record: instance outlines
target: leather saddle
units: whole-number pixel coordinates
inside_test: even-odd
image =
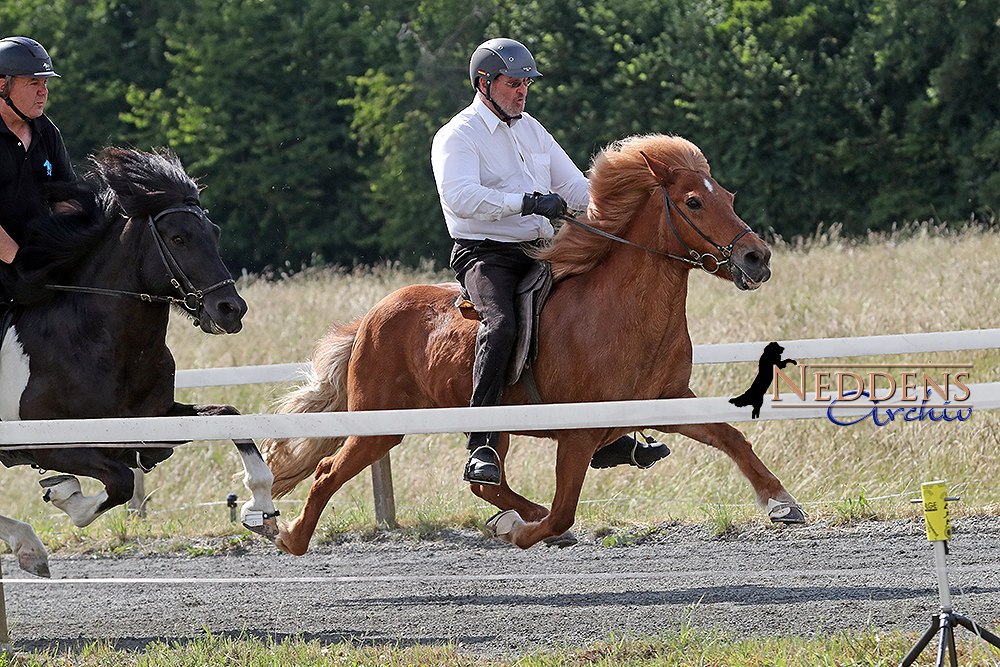
[[[539,259],[515,288],[515,308],[518,324],[518,332],[517,341],[506,372],[506,383],[512,386],[520,379],[522,372],[536,360],[538,352],[538,342],[537,338],[541,311],[551,291],[553,283],[551,268],[548,262]],[[465,288],[461,287],[460,295],[455,305],[460,308],[463,316],[469,319],[479,320],[479,316],[469,298]]]

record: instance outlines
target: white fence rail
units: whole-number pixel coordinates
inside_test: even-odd
[[[471,408],[444,408],[353,412],[197,417],[174,417],[6,422],[0,423],[0,446],[19,446],[46,443],[70,443],[157,442],[191,440],[222,440],[235,438],[286,437],[327,437],[331,436],[448,433],[491,431],[530,431],[609,427],[650,427],[683,424],[750,421],[750,409],[732,406],[725,397],[506,406]],[[781,393],[782,405],[777,407],[765,402],[760,413],[761,420],[783,420],[827,417],[828,407],[815,407],[807,393],[806,402],[794,394]],[[968,384],[970,397],[954,406],[987,410],[1000,409],[1000,383]],[[841,402],[835,407],[836,415],[844,417],[866,415],[873,409],[871,403],[855,404]],[[879,397],[882,406],[898,403]]]
[[[831,358],[971,350],[989,348],[1000,348],[1000,329],[979,330],[822,339],[803,339],[782,341],[786,357],[797,359]],[[255,366],[179,370],[176,374],[175,387],[180,388],[286,382],[301,379],[309,368],[310,363],[286,363]],[[745,362],[757,361],[767,341],[745,343],[698,345],[693,347],[693,364],[703,364]]]
[[[47,420],[0,423],[0,447],[43,447],[89,443],[152,442],[273,437],[367,435],[410,433],[449,433],[479,431],[519,431],[606,427],[642,427],[697,423],[750,421],[750,409],[733,407],[725,396],[704,398],[487,407],[275,415],[266,414],[206,417],[171,417],[87,420]],[[799,360],[959,351],[1000,347],[1000,329],[981,330],[845,338],[784,340],[785,357]],[[247,367],[183,370],[176,373],[177,388],[283,382],[301,378],[309,365],[293,363]],[[693,362],[699,364],[757,361],[767,342],[694,346]],[[827,407],[805,406],[796,394],[783,394],[780,408],[766,401],[760,413],[761,420],[828,417]],[[377,520],[393,525],[394,518],[389,457],[373,466]],[[971,396],[953,407],[974,407],[977,411],[1000,409],[1000,383],[968,384]],[[841,403],[835,409],[839,419],[870,413],[871,405]]]

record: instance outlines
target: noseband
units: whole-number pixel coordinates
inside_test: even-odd
[[[157,230],[155,225],[163,217],[172,213],[187,212],[197,216],[210,225],[211,223],[204,210],[199,206],[190,205],[165,209],[154,216],[147,216],[147,222],[159,254],[167,270],[167,276],[172,286],[182,295],[181,299],[166,297],[170,302],[182,306],[192,314],[197,315],[202,310],[204,303],[204,296],[225,286],[234,284],[234,280],[230,277],[207,288],[201,289],[196,288],[184,272]]]
[[[688,252],[689,257],[679,256],[635,243],[603,231],[567,215],[560,215],[560,219],[609,239],[644,250],[648,252],[684,262],[694,267],[699,268],[710,274],[714,274],[721,268],[732,264],[731,257],[734,246],[742,237],[752,230],[748,227],[740,232],[727,246],[721,246],[704,234],[669,197],[665,186],[661,185],[668,222],[675,236]],[[686,223],[706,241],[716,249],[718,256],[711,253],[700,253],[689,246],[681,237],[674,223],[671,213],[672,206]],[[715,266],[709,267],[706,263],[710,261]]]
[[[197,319],[204,306],[204,297],[213,291],[235,283],[231,277],[204,289],[197,289],[187,276],[156,229],[156,223],[165,216],[172,213],[187,212],[197,216],[206,222],[211,223],[201,206],[180,206],[166,209],[156,214],[147,216],[147,224],[161,259],[167,271],[167,277],[171,285],[179,293],[181,297],[153,295],[145,293],[81,286],[45,285],[49,289],[60,291],[135,298],[146,302],[169,303],[183,308],[196,318],[195,327],[199,324]]]

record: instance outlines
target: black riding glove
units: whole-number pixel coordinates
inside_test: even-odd
[[[524,195],[523,199],[521,215],[538,214],[550,219],[557,218],[567,212],[568,208],[566,201],[557,193],[542,194],[535,192],[533,193]]]

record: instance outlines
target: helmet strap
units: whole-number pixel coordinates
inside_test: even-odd
[[[30,121],[15,105],[10,98],[10,90],[9,90],[13,83],[13,77],[4,76],[0,78],[4,79],[4,87],[2,91],[0,91],[0,96],[4,101],[15,113],[19,117],[26,122]]]
[[[30,119],[26,116],[17,108],[8,95],[4,94],[3,97],[4,102],[14,111],[16,115],[26,122],[30,122]]]
[[[509,124],[513,120],[522,118],[522,114],[520,114],[513,116],[508,115],[491,97],[491,91],[492,81],[487,80],[486,85],[485,98],[504,122]]]

